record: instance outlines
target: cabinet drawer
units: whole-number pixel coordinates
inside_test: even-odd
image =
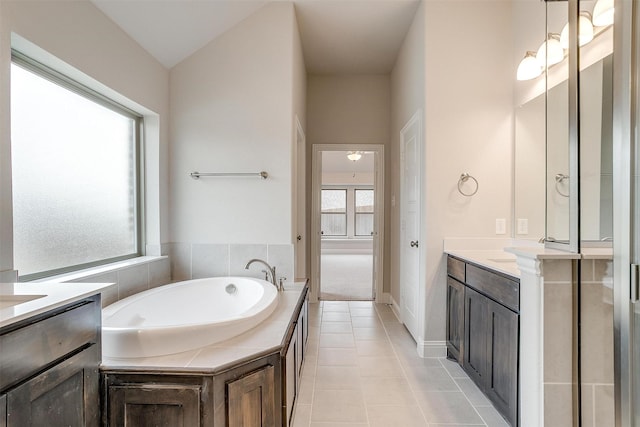
[[[88,344],[97,343],[99,338],[100,318],[100,306],[94,301],[86,301],[85,303],[67,311],[63,311],[0,336],[0,348],[2,352],[0,356],[0,390],[25,379],[38,372],[51,363]]]
[[[459,260],[448,255],[447,262],[447,271],[448,275],[454,278],[463,283],[464,283],[466,279],[465,270],[466,265],[464,261]]]
[[[466,265],[466,284],[488,296],[506,307],[514,311],[519,312],[519,282],[496,274],[472,265]]]

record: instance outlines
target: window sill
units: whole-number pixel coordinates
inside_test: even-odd
[[[168,258],[167,256],[143,256],[125,260],[103,265],[63,274],[41,278],[36,280],[30,281],[30,283],[51,282],[77,282],[84,278],[87,278],[98,275],[117,271],[129,267],[142,265],[151,263]]]

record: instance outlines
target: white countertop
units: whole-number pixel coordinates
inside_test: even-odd
[[[451,250],[445,250],[445,253],[464,260],[516,278],[520,278],[520,272],[516,263],[516,257],[513,253],[508,253],[503,250]]]
[[[587,260],[600,259],[609,260],[613,259],[613,252],[612,248],[605,248],[591,247],[581,248],[581,254],[545,248],[541,245],[532,245],[528,246],[523,246],[507,247],[502,250],[496,249],[445,249],[444,252],[448,254],[464,260],[511,276],[516,278],[520,278],[520,271],[517,265],[517,257],[542,260],[561,259],[569,260],[572,259],[583,259]]]
[[[160,371],[167,370],[185,372],[213,372],[238,360],[248,358],[254,355],[279,348],[282,344],[294,311],[304,288],[305,281],[285,286],[285,291],[279,293],[279,302],[274,312],[261,324],[242,334],[231,339],[197,349],[172,355],[143,358],[132,358],[122,359],[103,357],[102,370],[156,370]]]
[[[42,282],[36,283],[29,282],[25,283],[0,283],[0,327],[7,326],[24,319],[57,308],[103,291],[115,285],[111,283],[70,283]]]

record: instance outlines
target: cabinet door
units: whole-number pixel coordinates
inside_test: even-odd
[[[448,276],[447,281],[447,322],[446,326],[447,348],[449,355],[462,364],[464,333],[464,301],[465,285]]]
[[[304,315],[304,305],[299,315],[296,327],[296,331],[293,333],[297,335],[296,373],[297,383],[300,377],[302,367],[302,363],[304,359],[304,353],[305,349],[304,342],[304,329],[306,321],[306,317]]]
[[[200,387],[195,385],[179,384],[150,384],[136,384],[109,386],[108,392],[109,405],[108,424],[112,426],[133,427],[188,427],[201,425],[200,418]]]
[[[488,367],[486,389],[486,394],[502,414],[506,416],[512,425],[516,425],[517,416],[518,388],[518,353],[519,319],[517,314],[506,308],[490,300],[488,304],[488,343],[487,347]]]
[[[484,387],[484,380],[487,370],[487,308],[488,300],[482,295],[467,287],[464,295],[464,325],[465,323],[464,333],[463,350],[464,348],[463,368],[482,390]]]
[[[7,394],[7,426],[13,427],[36,426],[99,426],[99,396],[98,347],[94,345],[63,361],[16,388]]]
[[[228,426],[233,427],[272,427],[276,425],[275,406],[276,401],[275,396],[275,370],[273,366],[267,366],[234,381],[228,383]]]
[[[6,427],[6,416],[7,402],[6,395],[0,395],[0,427]]]
[[[297,391],[296,371],[298,348],[299,344],[297,338],[297,330],[299,330],[299,324],[293,335],[288,348],[285,354],[285,369],[284,373],[285,379],[284,383],[285,385],[285,426],[288,426],[293,412],[293,407]]]

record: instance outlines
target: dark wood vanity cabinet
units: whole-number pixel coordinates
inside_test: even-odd
[[[0,417],[0,426],[34,426],[47,425],[98,426],[100,422],[99,378],[101,309],[100,296],[97,295],[13,324],[0,329]]]
[[[447,346],[448,356],[456,360],[512,426],[518,426],[518,368],[519,346],[519,280],[449,256],[448,261],[447,294]],[[460,329],[463,336],[460,340]],[[462,309],[459,308],[462,299]]]

